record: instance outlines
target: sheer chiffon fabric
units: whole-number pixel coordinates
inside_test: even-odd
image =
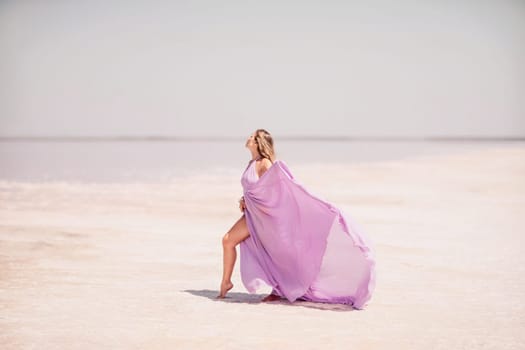
[[[341,213],[339,209],[309,193],[304,187],[297,182],[284,162],[277,160],[259,179],[255,169],[255,161],[251,160],[241,178],[244,193],[246,222],[251,235],[240,244],[241,256],[240,267],[242,281],[249,292],[253,293],[264,284],[273,287],[273,293],[285,298],[292,302],[297,299],[318,302],[351,304],[354,308],[361,309],[371,297],[375,284],[375,261],[371,245],[360,228],[349,215]]]

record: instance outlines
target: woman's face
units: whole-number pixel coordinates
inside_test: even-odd
[[[257,144],[255,138],[255,133],[254,133],[250,135],[246,141],[245,147],[249,148],[251,150],[257,150]]]

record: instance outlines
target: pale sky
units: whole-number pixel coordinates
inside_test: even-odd
[[[436,1],[212,1],[19,1],[0,1],[0,136],[96,135],[242,136],[261,126],[278,135],[399,136],[525,136],[525,1]]]

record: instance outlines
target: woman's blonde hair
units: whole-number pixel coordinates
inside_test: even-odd
[[[255,143],[256,141],[258,151],[261,157],[266,158],[273,162],[275,158],[273,143],[273,139],[270,133],[264,129],[257,129],[255,133]]]

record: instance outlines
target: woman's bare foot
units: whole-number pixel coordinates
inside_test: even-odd
[[[225,298],[227,292],[233,288],[233,283],[229,282],[223,282],[222,284],[221,282],[220,293],[217,297],[218,298]]]
[[[269,295],[263,298],[262,301],[263,302],[269,302],[279,300],[281,299],[281,297],[277,295],[273,294],[269,294]]]

